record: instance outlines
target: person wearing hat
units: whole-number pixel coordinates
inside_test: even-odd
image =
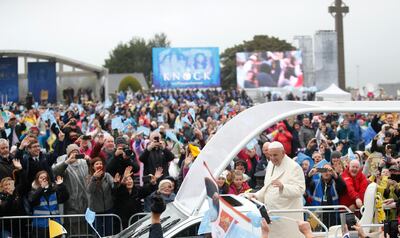
[[[132,166],[133,170],[132,168],[133,173],[137,173],[138,172],[140,168],[138,163],[136,159],[136,156],[132,149],[131,150],[129,146],[126,138],[121,136],[116,138],[115,142],[116,146],[116,151],[115,149],[114,155],[106,166],[106,171],[112,175],[113,176],[118,173],[123,174],[125,170],[128,166]]]
[[[166,179],[162,179],[159,183],[158,188],[158,190],[154,192],[148,197],[145,199],[144,210],[145,212],[149,212],[151,211],[150,204],[150,200],[155,194],[159,194],[166,204],[167,204],[174,201],[176,195],[173,190],[174,185],[173,184],[170,180]]]
[[[246,195],[251,198],[255,198],[265,204],[268,209],[273,210],[303,209],[303,195],[306,189],[305,180],[302,168],[296,162],[286,155],[283,145],[279,142],[274,141],[269,146],[270,162],[267,167],[264,185],[258,192]],[[281,237],[281,231],[284,230],[287,237],[303,237],[301,233],[298,231],[297,226],[291,226],[291,224],[283,220],[275,221],[271,226],[271,232],[270,237]],[[279,214],[297,220],[303,220],[303,214],[298,213],[294,214],[292,213],[288,214]]]
[[[57,162],[51,167],[55,176],[62,176],[64,179],[64,184],[67,190],[70,195],[68,200],[64,203],[64,214],[84,214],[88,205],[88,194],[85,182],[89,174],[87,161],[91,158],[87,155],[83,157],[79,156],[80,152],[80,149],[78,145],[74,144],[70,144],[66,150],[67,153],[57,158]],[[65,223],[70,234],[84,234],[87,229],[83,218],[71,218],[69,221]]]

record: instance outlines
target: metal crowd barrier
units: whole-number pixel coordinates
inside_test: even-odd
[[[342,205],[328,205],[324,206],[306,206],[303,208],[309,210],[312,212],[328,227],[334,226],[340,224],[340,214],[343,213],[349,213],[353,212],[346,206]]]
[[[321,236],[325,237],[329,237],[329,231],[325,224],[320,221],[310,210],[306,209],[291,209],[289,210],[270,210],[269,213],[270,214],[295,213],[307,214],[308,215],[314,218],[322,228],[324,230],[321,232],[313,232],[313,236],[317,237],[321,237]]]
[[[54,220],[59,219],[61,220],[61,225],[67,230],[67,235],[62,237],[77,237],[81,238],[88,237],[97,237],[96,234],[86,221],[84,214],[76,214],[72,215],[61,215],[39,216],[18,216],[0,217],[0,237],[19,237],[32,238],[45,238],[49,237],[49,233],[48,228],[42,228],[36,225],[37,219],[50,219]],[[105,236],[116,235],[123,230],[121,218],[117,215],[113,214],[96,214],[96,218],[94,224],[94,226],[101,236]]]
[[[144,213],[137,213],[133,215],[129,218],[128,225],[129,226],[133,224],[145,216],[151,213],[142,212]]]

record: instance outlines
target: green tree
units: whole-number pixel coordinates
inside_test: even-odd
[[[131,76],[126,76],[126,77],[122,79],[120,83],[118,88],[118,92],[123,91],[127,91],[129,87],[133,92],[136,92],[142,90],[142,87],[136,78]]]
[[[296,50],[293,46],[284,40],[281,40],[275,37],[270,37],[266,35],[255,35],[252,40],[248,41],[243,41],[243,43],[226,49],[220,56],[222,66],[221,71],[221,84],[224,89],[236,87],[236,53],[241,52],[246,52],[269,51],[283,51]]]
[[[152,47],[170,47],[170,42],[167,37],[163,32],[159,34],[155,34],[153,38],[147,41],[143,38],[137,37],[132,38],[129,42],[125,43],[120,43],[111,51],[109,55],[109,59],[106,59],[104,67],[108,68],[110,73],[129,73],[138,72],[144,73],[146,79],[149,81],[152,69]]]

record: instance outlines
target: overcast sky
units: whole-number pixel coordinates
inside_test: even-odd
[[[313,35],[318,30],[334,30],[334,19],[326,10],[333,0],[185,0],[12,0],[0,0],[0,49],[12,49],[42,51],[61,55],[97,65],[103,65],[111,50],[120,42],[125,42],[138,35],[147,39],[159,32],[165,32],[175,47],[206,46],[219,47],[221,51],[226,48],[250,39],[257,34],[265,34],[292,42],[295,35]],[[350,13],[344,18],[346,67],[347,85],[356,86],[358,77],[360,86],[369,82],[376,83],[384,83],[400,82],[398,59],[400,55],[400,0],[385,0],[381,1],[363,0],[346,0],[346,4],[350,7]],[[359,65],[359,78],[357,74],[357,65]]]

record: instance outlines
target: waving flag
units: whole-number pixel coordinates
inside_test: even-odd
[[[94,227],[93,223],[94,223],[96,215],[96,213],[92,211],[88,208],[87,207],[85,214],[85,219],[91,227],[96,233],[99,236],[97,237],[101,237],[100,235]]]
[[[59,236],[63,234],[67,234],[67,232],[63,226],[57,222],[53,220],[50,219],[48,220],[49,224],[49,237],[52,238]]]

